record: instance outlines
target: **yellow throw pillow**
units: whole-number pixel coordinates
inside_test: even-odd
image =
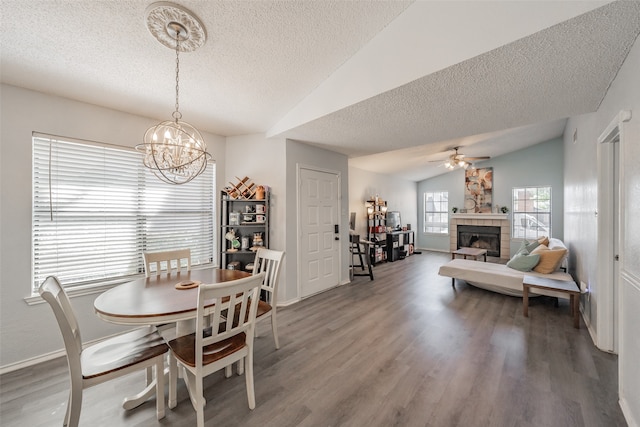
[[[551,250],[545,245],[540,245],[531,252],[532,255],[536,254],[540,255],[540,261],[532,270],[536,272],[546,274],[552,273],[558,269],[568,249],[557,249]]]
[[[538,238],[538,241],[540,244],[541,245],[549,246],[549,238],[546,236]]]

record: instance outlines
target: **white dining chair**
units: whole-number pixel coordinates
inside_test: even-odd
[[[277,324],[277,310],[276,306],[277,296],[277,290],[280,272],[281,262],[285,254],[285,251],[279,251],[263,248],[257,250],[254,262],[254,267],[253,274],[265,273],[264,280],[261,288],[264,301],[262,297],[258,304],[257,319],[258,322],[271,317],[271,324],[272,332],[276,349],[279,349],[279,344]]]
[[[197,319],[195,333],[179,337],[169,342],[171,352],[170,363],[170,372],[176,372],[178,364],[184,371],[184,377],[192,404],[196,410],[198,427],[204,427],[204,408],[205,402],[202,378],[224,368],[226,377],[231,376],[231,367],[233,363],[243,361],[245,368],[245,378],[249,409],[255,409],[255,399],[253,369],[253,346],[257,305],[251,302],[258,300],[260,287],[264,278],[264,272],[244,278],[217,284],[201,284],[198,289]],[[170,396],[176,396],[177,375],[170,375]],[[205,303],[215,298],[215,305],[211,308],[205,308]],[[174,406],[170,399],[169,407]]]
[[[165,416],[164,388],[164,356],[168,351],[168,346],[154,328],[148,327],[142,328],[104,340],[83,349],[79,324],[66,293],[56,277],[50,276],[39,286],[39,292],[43,299],[51,306],[61,331],[67,356],[71,386],[63,425],[74,427],[78,425],[81,411],[83,390],[92,386],[150,367],[155,367],[156,380],[156,413],[158,421]]]
[[[144,252],[143,257],[145,268],[145,276],[149,278],[153,271],[157,275],[163,271],[168,274],[174,272],[178,272],[186,267],[186,271],[191,271],[191,254],[190,249],[179,249],[179,250],[152,252]]]

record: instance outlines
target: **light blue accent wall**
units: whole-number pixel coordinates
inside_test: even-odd
[[[475,164],[478,168],[493,167],[493,205],[508,206],[511,212],[511,192],[514,187],[535,186],[552,186],[552,236],[563,240],[564,228],[563,220],[564,204],[564,182],[563,177],[564,151],[562,138],[558,138],[529,147],[524,149]],[[462,208],[464,199],[464,170],[457,169],[418,183],[417,204],[419,212],[416,239],[418,248],[439,251],[449,251],[449,235],[424,234],[423,229],[424,193],[428,191],[449,191],[449,207],[455,207]],[[517,248],[519,244],[511,244],[512,254]]]

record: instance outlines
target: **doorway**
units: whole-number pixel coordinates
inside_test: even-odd
[[[598,166],[599,170],[598,183],[598,260],[600,260],[598,267],[598,282],[602,288],[597,307],[597,345],[600,349],[618,354],[619,346],[619,318],[620,312],[619,283],[620,225],[621,201],[620,176],[621,124],[631,118],[630,112],[621,111],[611,123],[603,132],[598,139]]]
[[[339,285],[340,278],[339,201],[339,187],[340,180],[339,173],[305,167],[299,167],[298,208],[298,218],[299,232],[298,247],[299,295],[303,298],[310,296]]]

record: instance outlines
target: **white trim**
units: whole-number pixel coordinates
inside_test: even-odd
[[[619,129],[622,123],[630,120],[632,116],[631,110],[621,110],[612,121],[605,129],[598,138],[598,143],[606,143],[610,142],[620,133]]]
[[[621,396],[618,402],[621,408],[624,417],[629,427],[636,427],[640,426],[640,420],[636,420],[633,418],[633,414],[630,408],[628,401],[625,396]]]
[[[452,219],[484,219],[491,220],[495,219],[500,220],[508,220],[508,214],[484,213],[458,213],[454,214],[450,214]]]
[[[600,290],[597,301],[598,314],[596,324],[596,345],[602,350],[615,353],[618,349],[618,344],[615,339],[616,334],[614,330],[613,316],[619,315],[619,307],[614,307],[615,300],[614,296],[615,288],[605,285],[611,283],[615,261],[612,257],[614,243],[608,228],[614,221],[612,207],[614,199],[612,192],[603,190],[612,188],[614,168],[613,163],[614,147],[610,144],[619,136],[620,159],[624,158],[623,153],[622,123],[631,119],[631,111],[621,110],[599,136],[597,149],[598,159],[598,205],[597,218],[598,230],[597,259],[605,262],[599,262],[596,273]],[[622,212],[623,202],[621,193],[618,201]],[[623,236],[622,221],[619,221],[619,233]],[[620,169],[617,174],[622,177],[622,170]],[[622,161],[619,167],[622,168]]]
[[[66,356],[66,349],[61,349],[21,361],[16,362],[0,367],[0,375],[1,375],[40,364],[55,359]],[[83,348],[87,347],[113,337],[125,334],[138,328],[131,328],[133,329],[121,332],[97,339],[88,341],[83,343]]]

